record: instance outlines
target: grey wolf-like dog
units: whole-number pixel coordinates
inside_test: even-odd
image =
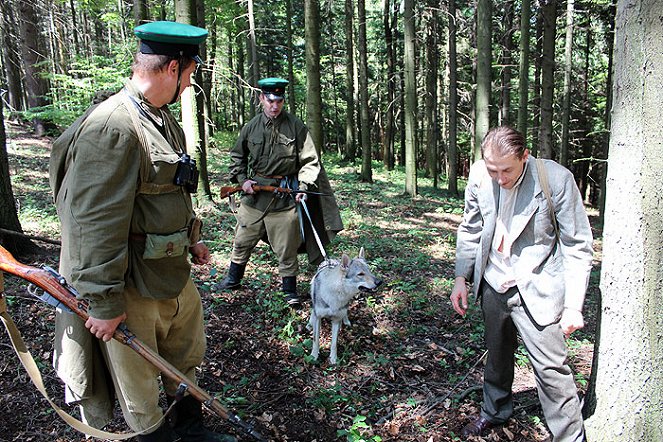
[[[364,250],[362,246],[357,257],[351,260],[347,254],[343,254],[340,261],[331,259],[321,264],[311,282],[311,295],[312,307],[308,328],[313,330],[313,342],[311,355],[313,359],[317,360],[319,355],[319,344],[321,320],[327,317],[332,323],[332,336],[329,360],[331,364],[337,364],[337,342],[342,323],[349,326],[348,309],[350,303],[360,291],[374,292],[382,282],[372,274],[364,256]]]

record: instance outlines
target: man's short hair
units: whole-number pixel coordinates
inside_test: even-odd
[[[154,73],[159,72],[166,68],[171,61],[175,60],[182,63],[182,70],[186,69],[194,60],[188,57],[184,57],[169,55],[148,54],[137,52],[134,56],[134,61],[132,65],[132,72],[137,72]]]
[[[508,126],[501,126],[490,129],[484,138],[481,145],[481,152],[483,157],[487,149],[500,156],[505,156],[515,155],[518,159],[522,159],[526,149],[527,149],[525,137],[518,131]]]

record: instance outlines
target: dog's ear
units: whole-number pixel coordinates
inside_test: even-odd
[[[365,255],[364,248],[363,245],[360,249],[358,257],[364,259],[365,259]]]
[[[342,256],[341,261],[341,267],[343,270],[347,270],[347,267],[348,269],[350,263],[350,259],[348,255],[344,253]]]

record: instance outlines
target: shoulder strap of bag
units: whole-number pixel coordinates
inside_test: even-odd
[[[554,207],[552,200],[548,177],[543,160],[537,158],[536,163],[539,179],[540,185],[548,203],[551,220],[553,226],[555,231],[556,237],[559,238],[559,228],[556,217]]]
[[[139,174],[139,187],[137,193],[142,194],[156,194],[171,193],[180,190],[180,186],[173,184],[157,184],[148,182],[149,175],[151,164],[151,157],[148,142],[141,124],[137,108],[138,104],[130,97],[126,90],[123,90],[122,97],[123,102],[131,118],[142,149],[141,160],[141,164]]]

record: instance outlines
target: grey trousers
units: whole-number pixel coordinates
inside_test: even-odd
[[[580,405],[572,371],[566,362],[567,350],[564,336],[558,323],[543,327],[536,324],[528,314],[516,286],[503,294],[496,292],[486,281],[482,281],[480,289],[482,296],[482,308],[485,325],[485,338],[488,355],[484,376],[482,416],[491,422],[497,424],[505,422],[511,415],[513,411],[512,387],[514,376],[514,354],[517,347],[517,332],[521,336],[533,367],[538,394],[546,421],[555,442],[580,442],[584,440],[584,431]]]

